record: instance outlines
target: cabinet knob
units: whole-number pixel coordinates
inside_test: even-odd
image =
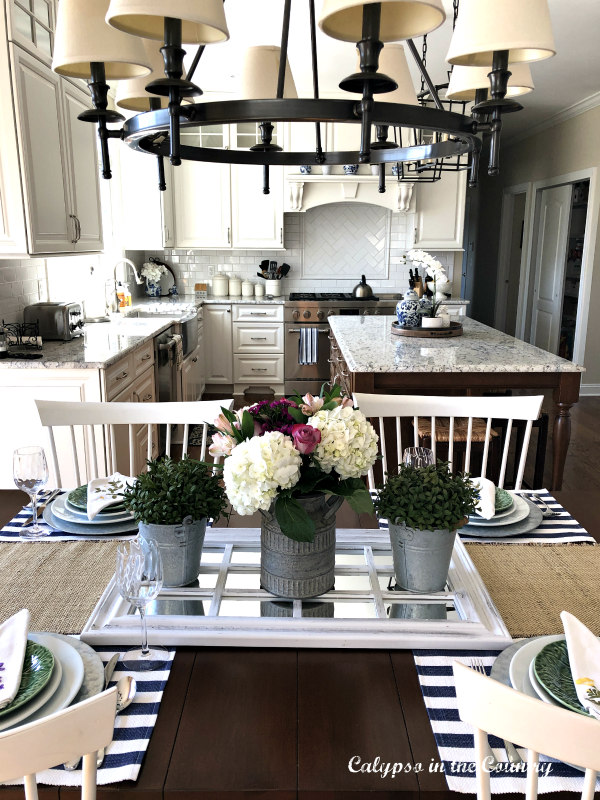
[[[195,357],[193,359],[192,357],[192,362],[195,363],[199,360],[197,359],[199,358]]]

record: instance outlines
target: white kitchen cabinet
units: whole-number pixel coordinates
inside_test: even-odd
[[[175,247],[180,248],[200,248],[223,249],[231,248],[231,206],[229,166],[205,162],[186,161],[172,170],[172,186],[173,198]]]
[[[231,304],[208,304],[203,307],[205,343],[204,349],[206,369],[206,384],[231,384],[233,380],[233,362]]]
[[[246,249],[268,249],[275,248],[282,249],[284,245],[283,232],[284,228],[283,217],[283,167],[270,167],[269,174],[270,194],[263,194],[263,167],[233,164],[231,168],[231,211],[232,243],[234,247]]]
[[[54,45],[54,31],[56,19],[56,8],[54,0],[8,0],[6,6],[9,34],[9,40],[16,43],[49,66],[51,65]]]
[[[463,236],[466,192],[467,170],[455,172],[443,172],[441,180],[431,183],[419,183],[416,188],[417,196],[417,206],[414,247],[427,250],[461,250],[463,246]]]
[[[245,390],[254,385],[269,386],[275,394],[284,394],[284,338],[283,305],[246,305],[240,304],[233,307],[233,372],[234,394],[242,394]]]
[[[77,120],[77,114],[91,105],[89,98],[72,83],[56,75],[44,64],[19,47],[10,45],[17,136],[28,244],[27,251],[31,254],[96,251],[103,249],[95,129]]]
[[[283,394],[284,384],[284,355],[282,353],[269,355],[263,354],[257,355],[235,354],[233,367],[234,375],[234,394],[242,394],[244,390],[254,385],[269,385],[273,390],[275,394]]]
[[[182,367],[182,397],[183,401],[192,402],[200,400],[204,387],[204,348],[203,343],[199,345],[184,359]]]

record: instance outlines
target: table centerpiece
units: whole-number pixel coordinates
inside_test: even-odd
[[[235,511],[244,516],[261,511],[261,586],[277,596],[296,599],[317,596],[332,588],[334,580],[335,546],[335,515],[344,498],[356,512],[373,512],[373,504],[362,478],[367,473],[377,457],[378,436],[369,422],[348,397],[343,397],[339,386],[335,385],[330,391],[315,397],[310,394],[272,401],[263,401],[235,412],[224,409],[216,421],[217,433],[213,434],[210,452],[213,456],[224,456],[223,474],[226,493]]]

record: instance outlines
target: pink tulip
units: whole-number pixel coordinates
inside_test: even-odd
[[[321,432],[317,429],[311,426],[302,424],[296,424],[292,426],[291,433],[295,448],[302,454],[305,455],[312,453],[316,446],[321,441]]]

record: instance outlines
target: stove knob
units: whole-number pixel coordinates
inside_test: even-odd
[[[298,310],[294,310],[292,314],[292,317],[294,321],[297,321],[300,317],[300,311]]]
[[[311,316],[311,312],[309,310],[305,310],[303,313],[303,317],[308,320]]]
[[[325,317],[325,312],[321,311],[323,310],[318,310],[320,311],[317,311],[317,319],[319,320],[323,320]]]

